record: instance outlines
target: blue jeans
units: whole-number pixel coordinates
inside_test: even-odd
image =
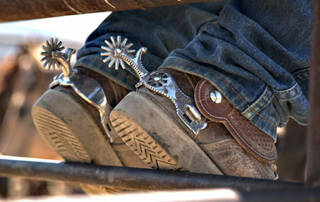
[[[189,73],[206,79],[222,92],[225,98],[256,126],[276,140],[276,127],[283,127],[291,118],[303,125],[307,125],[308,109],[308,99],[307,101],[310,60],[311,27],[312,15],[311,0],[236,0],[232,1],[218,1],[180,6],[164,7],[146,10],[137,10],[112,13],[88,38],[85,44],[78,52],[78,58],[76,66],[81,66],[100,73],[133,91],[137,78],[132,70],[121,70],[115,71],[109,68],[102,62],[100,46],[104,44],[104,40],[117,35],[125,36],[133,43],[136,50],[142,46],[148,47],[148,53],[143,56],[143,62],[146,68],[151,71],[161,68],[167,68]]]

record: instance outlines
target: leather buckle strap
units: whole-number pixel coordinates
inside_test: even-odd
[[[273,139],[255,126],[247,119],[225,99],[222,99],[221,102],[214,102],[210,96],[210,94],[216,90],[215,87],[205,80],[200,80],[195,89],[195,103],[201,114],[211,121],[216,122],[222,123],[241,147],[261,162],[270,164],[275,162],[277,158],[277,151]]]

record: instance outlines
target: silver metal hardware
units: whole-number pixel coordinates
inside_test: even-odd
[[[215,90],[210,93],[210,97],[213,102],[218,104],[222,102],[222,95],[219,91]]]
[[[187,114],[190,119],[197,119],[195,120],[201,121],[201,117],[202,119],[201,115],[195,107],[190,105],[186,105]],[[192,115],[192,118],[191,117]]]
[[[71,56],[75,53],[74,49],[69,48],[64,52],[61,51],[65,49],[62,45],[62,42],[57,39],[58,38],[54,39],[52,38],[48,41],[46,41],[46,45],[43,45],[43,52],[41,52],[42,57],[41,62],[43,62],[43,66],[46,70],[50,70],[53,71],[58,70],[61,68],[65,77],[69,77],[72,71],[72,66],[71,68],[70,62]]]
[[[130,54],[135,52],[135,50],[131,49],[130,49],[133,45],[132,43],[128,44],[127,43],[127,38],[125,38],[122,42],[121,37],[122,36],[118,36],[116,42],[115,39],[112,37],[110,37],[111,42],[105,40],[105,44],[108,46],[101,46],[101,49],[105,50],[107,52],[101,53],[101,56],[105,56],[106,57],[103,61],[104,63],[109,62],[108,65],[109,69],[110,68],[115,65],[115,69],[118,70],[119,66],[119,65],[123,68],[121,69],[125,69],[125,65],[123,61],[120,57],[121,54],[123,53]]]
[[[201,117],[201,116],[194,104],[193,100],[182,92],[175,82],[170,74],[165,72],[156,71],[149,73],[144,67],[141,60],[142,54],[148,50],[144,47],[140,48],[135,55],[131,54],[136,51],[128,51],[118,44],[122,44],[121,39],[118,35],[117,37],[120,41],[115,42],[112,36],[110,39],[113,46],[109,46],[112,44],[106,40],[105,42],[109,47],[107,50],[104,46],[100,48],[108,52],[102,52],[100,56],[108,56],[104,61],[117,60],[120,62],[118,63],[124,62],[128,64],[135,72],[138,76],[140,80],[136,85],[136,88],[143,86],[152,91],[156,93],[164,96],[171,100],[171,101],[175,106],[176,112],[179,117],[183,122],[195,135],[199,133],[200,130],[206,128],[207,124]],[[126,44],[127,39],[123,40]],[[119,50],[118,52],[113,50]]]
[[[49,86],[49,88],[53,88],[58,85],[63,86],[71,87],[74,91],[79,96],[88,103],[93,106],[99,111],[100,119],[102,125],[111,142],[117,137],[116,133],[112,129],[110,122],[109,124],[108,112],[111,110],[108,104],[106,96],[103,89],[97,81],[89,77],[80,74],[76,74],[77,70],[72,68],[70,64],[70,60],[73,53],[76,51],[72,49],[67,49],[65,53],[61,52],[64,48],[62,46],[62,42],[57,39],[49,39],[51,40],[46,42],[46,46],[43,46],[44,52],[40,53],[45,56],[40,60],[44,62],[44,67],[49,70],[62,69],[63,73],[54,77],[53,82]]]

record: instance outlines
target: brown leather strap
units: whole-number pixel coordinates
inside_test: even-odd
[[[210,97],[210,93],[216,88],[205,80],[200,80],[195,89],[195,101],[198,108],[203,115],[210,120],[216,122],[223,123],[228,130],[235,139],[243,149],[252,155],[257,159],[262,162],[267,163],[274,163],[277,158],[277,153],[275,145],[273,139],[255,126],[247,119],[224,98],[221,103],[218,104],[213,102]]]

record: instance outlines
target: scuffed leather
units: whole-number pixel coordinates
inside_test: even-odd
[[[138,89],[138,93],[146,97],[155,103],[160,109],[165,110],[168,115],[182,128],[185,130],[187,136],[193,139],[204,152],[210,157],[212,161],[225,175],[249,177],[265,179],[275,179],[275,174],[270,165],[259,161],[243,149],[235,140],[223,124],[209,120],[208,125],[205,129],[200,131],[198,135],[194,137],[193,133],[182,123],[176,113],[175,107],[170,100],[163,96],[156,94],[143,87]],[[186,82],[187,80],[183,74],[176,74],[176,81],[181,89],[185,92],[193,93],[197,82],[196,81],[194,86]],[[197,159],[190,159],[190,163],[198,164]],[[193,148],[188,145],[183,145],[192,150]],[[194,77],[189,80],[195,81]],[[177,145],[170,145],[173,147]]]
[[[221,103],[218,104],[213,102],[210,97],[210,92],[215,91],[215,87],[205,80],[200,80],[197,85],[194,92],[195,102],[197,107],[204,117],[212,121],[217,122],[224,124],[227,129],[242,148],[249,153],[258,160],[264,163],[270,164],[275,162],[277,158],[277,151],[273,139],[262,131],[256,127],[247,119],[224,98]]]
[[[124,97],[129,93],[129,91],[112,80],[102,76],[98,73],[91,70],[86,69],[82,67],[77,67],[78,73],[81,74],[82,74],[95,79],[102,87],[107,97],[108,104],[113,107],[115,107],[122,99]]]

